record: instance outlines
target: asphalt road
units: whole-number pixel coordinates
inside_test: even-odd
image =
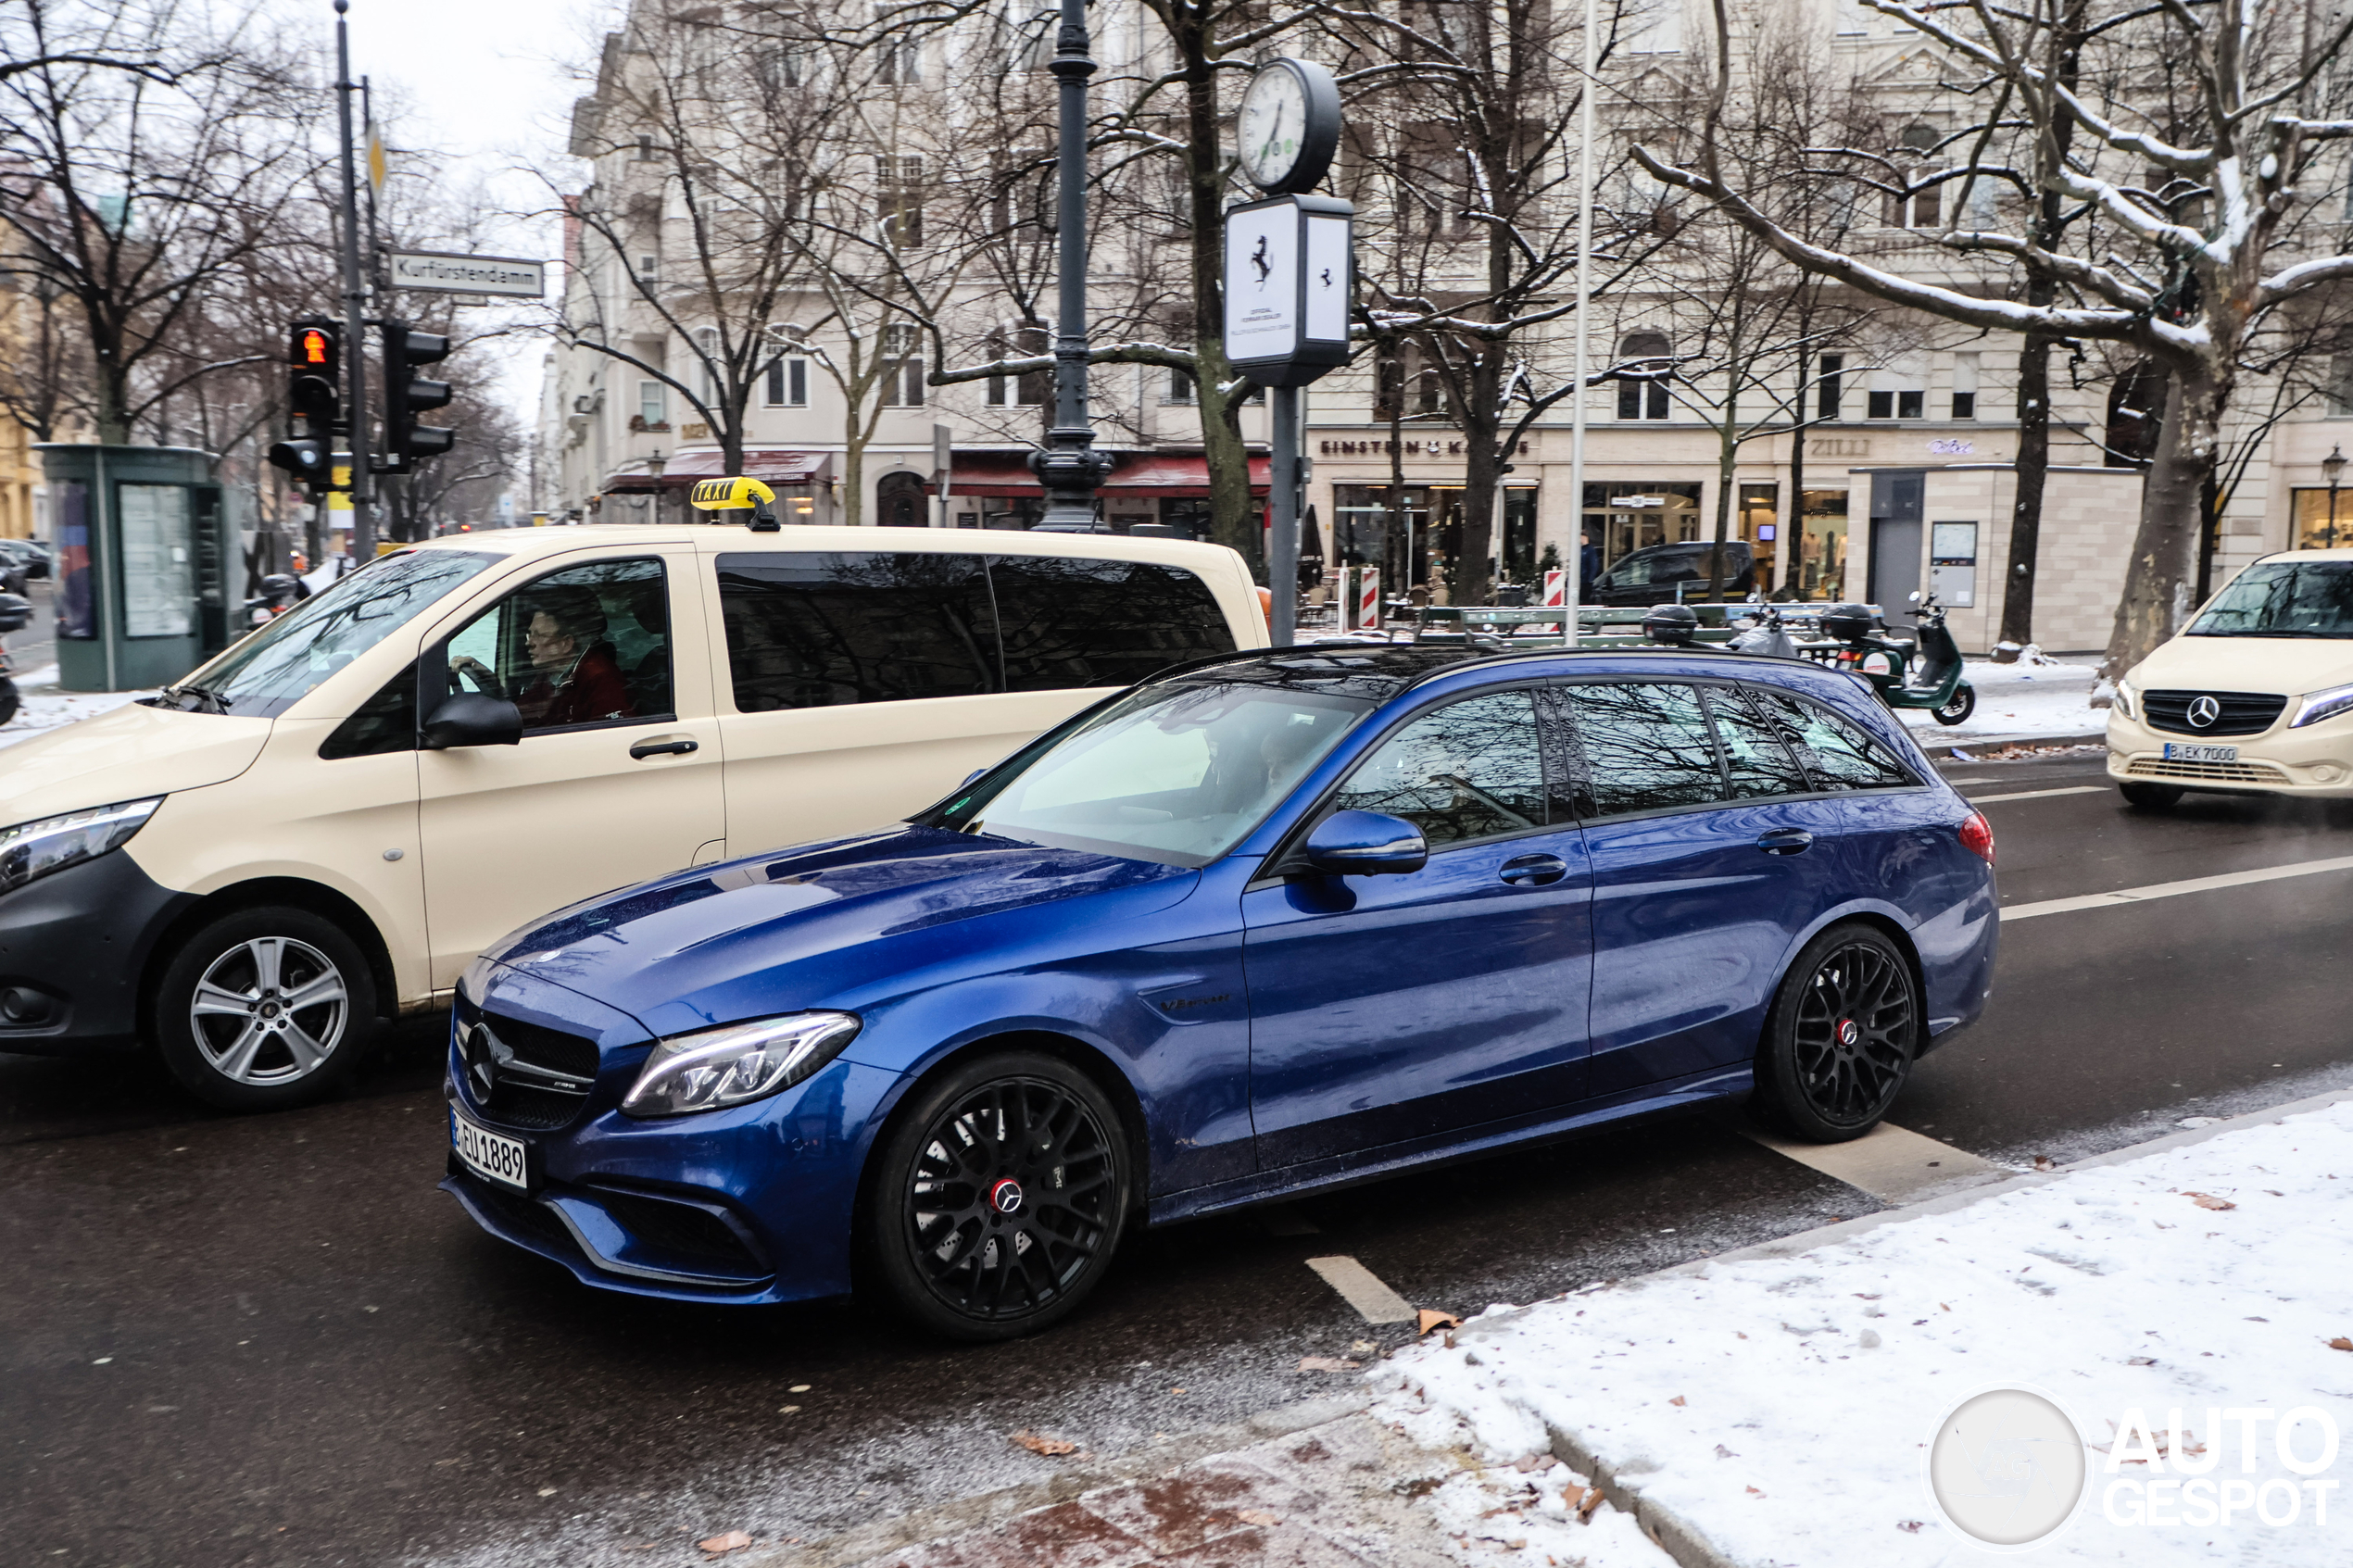
[[[1046,1338],[975,1351],[924,1342],[856,1308],[684,1309],[592,1293],[552,1266],[483,1236],[434,1185],[444,1162],[436,1027],[409,1026],[348,1098],[300,1114],[243,1121],[196,1111],[142,1066],[0,1060],[0,1558],[55,1565],[665,1564],[701,1561],[693,1539],[737,1526],[767,1540],[805,1537],[1051,1473],[1005,1435],[1038,1428],[1106,1456],[1341,1387],[1340,1374],[1294,1372],[1298,1358],[1402,1336],[1370,1329],[1303,1261],[1346,1252],[1416,1304],[1467,1311],[1645,1271],[1873,1210],[1874,1199],[1749,1141],[1730,1111],[1682,1119],[1140,1237],[1087,1311]],[[2353,989],[2340,932],[2353,872],[2334,872],[2023,921],[2006,931],[1994,1001],[1984,1022],[1924,1061],[1893,1120],[1990,1160],[2069,1159],[2153,1136],[2184,1116],[2234,1114],[2353,1081]],[[2312,807],[2196,797],[2167,817],[2125,812],[2088,758],[1948,768],[1973,797],[2082,789],[1990,804],[2007,905],[2353,855],[2353,815]]]

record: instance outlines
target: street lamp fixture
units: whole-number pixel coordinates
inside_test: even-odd
[[[2341,444],[2333,444],[2332,453],[2320,463],[2328,484],[2329,497],[2328,521],[2324,534],[2324,547],[2334,548],[2338,491],[2343,473],[2348,460],[2341,450]]]
[[[1030,454],[1029,463],[1045,492],[1045,508],[1038,528],[1059,532],[1096,532],[1096,492],[1112,467],[1110,455],[1095,451],[1088,408],[1086,295],[1087,244],[1085,223],[1087,120],[1087,82],[1094,69],[1085,16],[1086,0],[1061,0],[1055,54],[1048,68],[1058,80],[1058,314],[1055,356],[1053,422],[1043,448]]]
[[[646,471],[649,478],[658,481],[663,476],[668,461],[657,445],[645,459]]]

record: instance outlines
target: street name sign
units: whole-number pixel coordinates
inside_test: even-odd
[[[390,253],[390,282],[397,288],[481,295],[540,298],[545,296],[545,262],[533,259],[430,252],[395,252]]]

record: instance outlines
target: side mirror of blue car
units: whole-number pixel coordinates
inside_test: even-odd
[[[1333,813],[1312,831],[1304,848],[1304,859],[1315,871],[1331,875],[1403,874],[1419,871],[1428,861],[1428,846],[1421,832],[1412,823],[1396,816],[1355,810],[1343,810]]]

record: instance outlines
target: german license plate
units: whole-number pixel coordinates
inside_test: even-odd
[[[476,1175],[520,1192],[529,1192],[527,1147],[522,1140],[497,1134],[474,1123],[452,1108],[451,1114],[451,1146],[463,1164]]]
[[[2228,746],[2172,743],[2164,743],[2163,759],[2170,761],[2235,763],[2239,757],[2239,747]]]

